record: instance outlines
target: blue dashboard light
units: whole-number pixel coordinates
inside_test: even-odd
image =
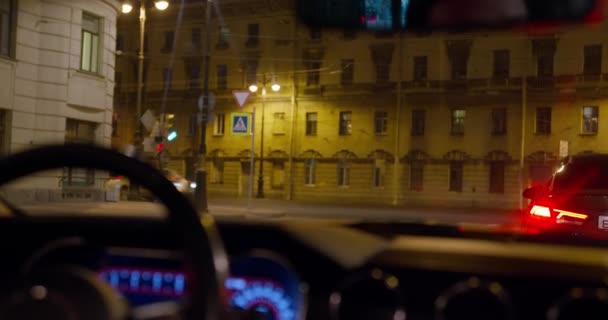
[[[156,272],[153,276],[153,286],[154,290],[160,290],[162,287],[162,275],[160,272]]]
[[[139,287],[140,274],[141,273],[137,271],[133,271],[131,274],[130,282],[130,286],[133,288],[135,288]]]
[[[244,279],[238,278],[229,278],[225,281],[225,285],[226,289],[231,290],[240,290],[244,289],[246,285],[246,281]]]
[[[119,285],[119,273],[116,271],[111,271],[110,274],[110,282],[111,286],[116,287]]]
[[[184,275],[180,274],[177,274],[179,275],[176,275],[174,283],[174,290],[179,294],[180,294],[184,291],[185,285],[185,279]]]

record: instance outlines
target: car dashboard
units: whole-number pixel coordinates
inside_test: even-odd
[[[417,232],[395,231],[393,226],[378,224],[350,224],[295,220],[271,221],[224,219],[219,221],[220,233],[230,259],[230,276],[224,281],[223,300],[228,308],[257,315],[259,319],[293,320],[314,319],[340,320],[349,319],[380,319],[394,320],[417,319],[603,319],[608,315],[607,265],[608,255],[605,249],[592,246],[579,247],[497,237],[492,238],[460,232],[433,234],[416,227]],[[86,238],[87,254],[77,251],[53,259],[74,259],[95,269],[98,275],[134,306],[165,301],[181,302],[188,299],[188,272],[178,248],[177,236],[156,219],[51,219],[43,218],[25,222],[14,221],[0,225],[0,235],[6,245],[18,238],[24,248],[31,248],[33,253],[49,240],[49,228],[63,236],[52,240]],[[4,283],[9,287],[14,274],[28,261],[30,253],[10,251],[18,262],[3,264]]]

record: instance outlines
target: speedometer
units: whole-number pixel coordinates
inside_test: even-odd
[[[262,318],[266,320],[299,320],[303,310],[303,293],[297,275],[284,264],[273,258],[257,255],[251,255],[231,261],[231,276],[226,280],[225,287],[228,293],[227,302],[233,308],[257,313]]]
[[[232,296],[230,302],[231,306],[238,309],[254,311],[264,316],[264,319],[273,320],[296,320],[294,309],[295,305],[292,297],[287,294],[282,286],[268,279],[254,279],[250,280],[242,278],[228,278],[225,288],[236,291]]]

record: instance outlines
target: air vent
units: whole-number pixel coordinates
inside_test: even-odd
[[[513,309],[509,297],[500,284],[495,282],[484,282],[474,277],[456,284],[445,291],[435,300],[436,319],[441,320],[455,320],[459,319],[476,320],[486,320],[490,319],[499,320],[513,319]]]

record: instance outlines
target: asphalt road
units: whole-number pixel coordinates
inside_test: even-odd
[[[272,200],[255,200],[250,203],[245,200],[224,199],[209,201],[209,212],[216,216],[227,216],[234,217],[284,219],[289,218],[316,218],[379,221],[410,221],[445,224],[466,223],[492,225],[510,225],[517,221],[518,214],[513,211],[480,209],[476,208],[461,209],[441,208],[422,208],[383,206],[373,206],[326,204],[314,204],[288,201]],[[96,215],[162,216],[165,212],[164,207],[156,203],[148,202],[123,201],[115,202],[50,203],[20,206],[25,212],[35,214],[73,214]]]

